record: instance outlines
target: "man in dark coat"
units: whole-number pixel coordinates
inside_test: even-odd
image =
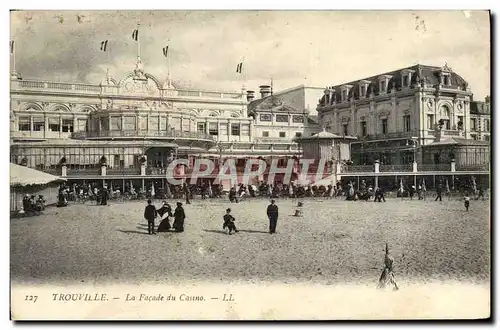
[[[275,205],[275,200],[271,200],[271,204],[267,207],[267,215],[269,219],[270,224],[269,227],[269,233],[271,234],[276,233],[276,228],[278,217],[278,207],[279,206]]]
[[[109,199],[109,194],[107,189],[108,188],[104,186],[101,190],[101,205],[107,205],[108,197]]]
[[[182,232],[184,231],[184,227],[185,213],[181,202],[177,202],[177,206],[174,213],[174,219],[173,227],[176,232]]]
[[[149,235],[156,234],[154,230],[155,223],[154,223],[157,216],[157,212],[155,206],[153,205],[151,200],[146,201],[148,204],[145,209],[144,216],[144,217],[148,222],[148,231]]]
[[[443,185],[439,184],[436,191],[437,195],[437,196],[435,200],[436,202],[439,198],[440,201],[442,201],[442,186]]]

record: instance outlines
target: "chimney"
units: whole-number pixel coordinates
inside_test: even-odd
[[[264,98],[270,95],[271,93],[271,86],[267,85],[262,85],[258,87],[260,88],[261,99],[262,98]]]
[[[247,93],[247,101],[250,102],[254,100],[255,98],[255,92],[250,90],[248,90]]]

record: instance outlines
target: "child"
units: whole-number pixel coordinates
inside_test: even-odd
[[[229,232],[228,232],[230,235],[233,230],[237,233],[238,231],[234,224],[235,218],[231,215],[230,214],[231,210],[229,207],[226,211],[226,213],[223,218],[224,222],[223,227],[223,229],[228,228]]]
[[[466,209],[466,211],[469,211],[470,201],[470,199],[467,193],[464,198],[464,205]]]

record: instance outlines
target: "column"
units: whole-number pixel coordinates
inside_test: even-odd
[[[146,129],[149,133],[150,129],[150,125],[151,127],[150,122],[150,115],[148,112],[147,117],[147,127]]]
[[[44,119],[44,135],[45,137],[49,136],[47,135],[49,130],[48,125],[49,120],[47,114],[45,114]]]
[[[140,131],[140,115],[137,111],[135,114],[136,115],[135,119],[136,117],[136,123],[135,128],[136,126],[136,131]]]
[[[123,132],[124,128],[124,116],[122,113],[121,118],[121,126],[120,127]]]
[[[59,117],[59,133],[62,133],[62,126],[63,122],[61,114]]]
[[[78,123],[78,119],[74,114],[73,119],[73,132],[76,132],[77,130]]]

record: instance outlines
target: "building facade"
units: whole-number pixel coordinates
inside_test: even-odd
[[[262,158],[270,163],[274,157],[285,160],[299,155],[298,145],[293,141],[294,133],[305,131],[309,121],[304,105],[299,112],[288,107],[269,122],[263,117],[255,116],[255,109],[247,110],[253,94],[243,89],[239,92],[209,91],[177,88],[168,77],[164,82],[143,70],[142,63],[138,60],[136,68],[119,80],[113,79],[109,74],[98,84],[63,83],[22,79],[19,74],[13,72],[10,83],[10,126],[11,162],[55,174],[61,175],[61,163],[65,164],[67,178],[80,180],[132,178],[164,178],[168,164],[175,159],[182,158],[187,159],[189,164],[187,171],[193,166],[196,158],[210,158],[217,164],[227,158],[236,158],[237,168],[242,171],[248,158]],[[281,132],[286,126],[287,138],[281,138]],[[141,165],[146,165],[146,173],[141,173]],[[102,168],[103,162],[107,168],[104,176]]]
[[[487,139],[488,135],[483,127],[489,124],[489,106],[482,103],[473,101],[473,95],[466,81],[458,74],[446,65],[442,67],[416,65],[410,67],[326,88],[317,107],[320,124],[330,131],[341,135],[357,137],[357,141],[352,143],[351,148],[352,162],[361,165],[371,165],[378,159],[382,164],[401,165],[409,164],[415,160],[419,163],[423,162],[422,149],[435,142],[438,126],[446,135],[467,138]]]

